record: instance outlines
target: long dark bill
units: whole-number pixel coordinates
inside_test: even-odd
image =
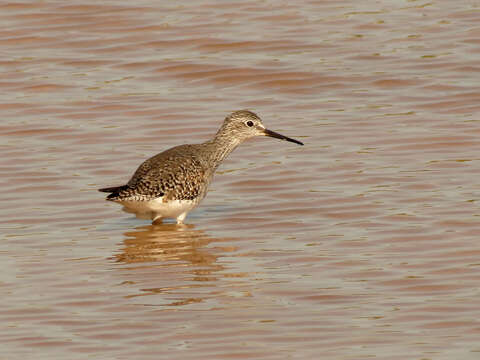
[[[266,129],[264,129],[264,134],[267,136],[279,139],[284,140],[295,143],[300,145],[304,145],[303,143],[299,141],[288,137],[280,134],[276,132]]]

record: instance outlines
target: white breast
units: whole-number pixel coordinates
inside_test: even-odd
[[[147,201],[120,201],[119,203],[124,206],[124,211],[135,214],[138,218],[154,220],[158,218],[178,218],[180,215],[185,214],[192,210],[198,203],[197,201],[185,200],[170,200],[164,203],[162,197]]]

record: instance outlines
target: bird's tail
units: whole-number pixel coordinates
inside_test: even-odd
[[[123,186],[119,186],[104,188],[98,189],[98,191],[102,192],[111,193],[107,196],[107,200],[113,200],[117,198],[120,192],[128,187],[127,185],[121,185]]]
[[[117,192],[125,188],[127,186],[125,185],[121,185],[123,186],[118,186],[103,188],[97,190],[101,192],[112,193]]]

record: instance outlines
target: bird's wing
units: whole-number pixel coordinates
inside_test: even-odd
[[[193,200],[203,196],[209,181],[204,167],[197,157],[197,153],[192,145],[181,145],[156,155],[142,163],[136,171],[124,189],[118,192],[118,195],[113,200],[127,200],[146,201],[161,197],[167,200]]]

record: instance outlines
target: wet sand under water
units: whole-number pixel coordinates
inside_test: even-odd
[[[480,347],[480,244],[479,239],[480,111],[480,10],[469,2],[380,1],[304,2],[291,5],[272,2],[207,2],[178,6],[148,2],[28,2],[0,4],[2,65],[0,112],[0,230],[0,288],[3,294],[0,312],[0,350],[4,359],[173,359],[479,359]],[[144,159],[179,143],[204,141],[214,133],[227,113],[245,107],[258,113],[269,128],[305,142],[305,147],[265,138],[252,140],[235,151],[222,165],[203,204],[188,216],[186,226],[153,226],[120,211],[120,207],[105,201],[96,188],[124,183]]]

